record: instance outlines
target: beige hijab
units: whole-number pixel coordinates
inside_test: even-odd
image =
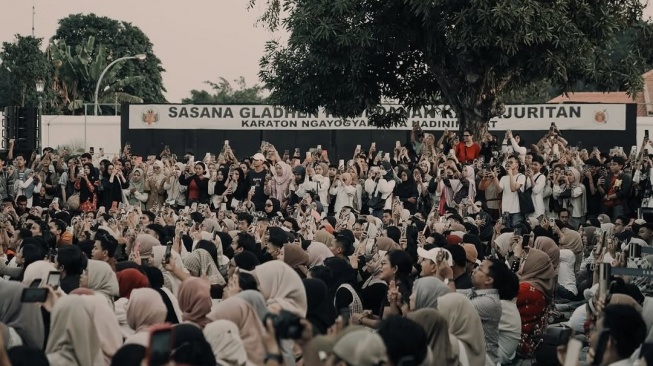
[[[457,357],[453,354],[448,329],[447,321],[441,313],[434,309],[430,308],[425,308],[410,313],[406,316],[410,319],[421,325],[426,332],[430,346],[434,359],[435,365],[457,366],[458,362]]]
[[[458,345],[458,341],[462,342],[469,360],[470,365],[485,365],[486,359],[485,342],[481,320],[474,306],[465,295],[458,293],[450,293],[439,298],[438,305],[438,309],[447,322],[450,339],[453,349],[459,349]]]
[[[217,362],[218,366],[236,366],[251,365],[248,360],[244,345],[240,336],[240,332],[237,325],[233,322],[229,320],[216,320],[205,327],[203,331],[206,341],[210,344]]]
[[[298,274],[290,266],[283,262],[278,260],[274,260],[262,264],[256,267],[253,272],[258,279],[260,292],[265,298],[268,304],[278,304],[285,310],[292,312],[301,317],[305,317],[307,312],[307,298],[304,286]]]
[[[121,329],[117,318],[113,309],[109,307],[102,296],[96,294],[94,295],[81,295],[82,299],[88,303],[93,311],[93,321],[98,332],[105,364],[107,366],[111,364],[111,360],[113,356],[123,345],[123,338]]]
[[[179,305],[182,311],[182,317],[185,322],[190,322],[196,324],[202,329],[211,321],[206,317],[211,311],[212,303],[210,291],[210,285],[205,280],[195,277],[189,277],[181,283],[178,294]]]
[[[147,331],[151,326],[164,323],[168,312],[166,306],[158,292],[150,288],[140,288],[132,291],[127,307],[126,317],[129,325],[136,333]]]
[[[262,341],[261,336],[266,333],[263,323],[251,306],[244,300],[238,297],[231,297],[217,304],[208,316],[212,320],[228,320],[236,324],[240,332],[240,336],[249,359],[255,365],[264,365],[265,350],[262,346]],[[279,261],[272,261],[280,263]]]
[[[89,302],[85,301],[78,295],[69,295],[61,298],[55,303],[51,315],[51,328],[45,352],[51,366],[100,366],[105,364],[101,348],[101,343],[94,320],[93,309]]]
[[[531,247],[528,252],[527,256],[518,273],[517,273],[521,282],[527,282],[543,293],[548,301],[552,301],[553,292],[555,285],[555,280],[556,274],[554,269],[547,254],[540,250]]]
[[[31,263],[24,271],[22,283],[26,285],[26,286],[30,286],[33,281],[37,279],[41,279],[40,287],[46,283],[46,282],[50,272],[53,271],[57,271],[53,264],[45,260],[41,260]]]
[[[93,260],[89,260],[87,265],[88,273],[88,288],[104,296],[112,309],[114,309],[114,297],[119,296],[119,285],[116,274],[112,269],[110,265],[103,261]]]
[[[378,250],[387,252],[388,251],[401,249],[401,247],[395,242],[391,239],[387,237],[380,237],[376,239],[376,242]]]

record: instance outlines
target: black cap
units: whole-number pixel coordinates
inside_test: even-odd
[[[599,167],[603,165],[598,159],[594,158],[590,158],[586,160],[585,160],[584,164],[596,167]]]
[[[466,266],[467,260],[466,253],[462,245],[448,245],[443,248],[446,249],[451,253],[454,263],[461,267],[462,267]]]
[[[621,157],[617,156],[614,156],[610,158],[610,162],[614,162],[622,166],[626,165],[625,164],[625,160]]]

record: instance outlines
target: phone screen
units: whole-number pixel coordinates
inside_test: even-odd
[[[164,259],[165,263],[168,263],[171,256],[172,246],[172,242],[168,242],[166,245],[166,250],[164,255]]]
[[[42,303],[47,300],[48,292],[47,288],[33,288],[24,288],[22,292],[21,298],[21,302],[28,303]]]
[[[61,273],[58,271],[51,271],[48,276],[47,281],[47,285],[56,289],[58,288],[60,283]]]
[[[529,246],[530,239],[530,235],[528,234],[526,234],[522,236],[522,247],[525,248]]]
[[[149,365],[164,365],[168,363],[170,356],[171,348],[172,332],[172,328],[167,328],[169,329],[164,329],[155,331],[151,334],[150,338],[149,353]]]

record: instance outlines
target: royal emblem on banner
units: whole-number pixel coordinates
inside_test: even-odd
[[[145,125],[150,126],[151,126],[159,122],[160,116],[159,118],[159,113],[157,109],[153,107],[149,107],[142,112],[142,121]]]
[[[596,111],[594,117],[595,122],[599,124],[606,124],[608,121],[608,115],[606,110],[599,110],[601,111]]]

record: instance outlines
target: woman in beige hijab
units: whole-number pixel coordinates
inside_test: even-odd
[[[309,255],[306,251],[304,251],[300,245],[294,244],[287,244],[283,246],[280,256],[276,259],[284,260],[283,261],[295,270],[301,278],[305,278],[307,273],[308,273]]]
[[[168,312],[167,308],[160,295],[154,290],[150,288],[140,288],[132,291],[127,307],[127,321],[131,329],[136,333],[125,340],[125,344],[138,344],[149,347],[149,331],[152,326],[164,323]]]
[[[184,322],[189,322],[194,324],[203,329],[211,320],[206,317],[211,312],[212,304],[210,289],[210,285],[205,280],[195,277],[190,277],[183,281],[179,288],[178,298],[180,307],[182,311],[182,318]]]
[[[229,320],[216,320],[205,327],[203,331],[206,341],[210,344],[215,356],[218,366],[255,366],[248,361],[247,354],[237,325],[233,322]]]
[[[458,366],[458,358],[453,354],[452,347],[449,335],[447,321],[441,313],[434,309],[430,308],[425,308],[409,313],[406,317],[421,325],[426,332],[434,359],[435,365],[452,366]]]
[[[165,200],[165,195],[166,191],[164,185],[166,178],[164,172],[164,165],[161,161],[157,160],[153,164],[150,168],[152,169],[147,172],[147,180],[149,189],[149,193],[148,198],[146,204],[146,209],[149,210],[154,206],[157,205],[160,207],[164,204]]]
[[[208,317],[213,320],[228,320],[234,323],[238,327],[241,339],[249,360],[255,365],[264,365],[265,351],[262,342],[262,337],[266,332],[262,321],[248,302],[238,297],[230,297],[217,305],[211,312]]]
[[[105,297],[106,301],[110,305],[111,309],[114,309],[114,297],[119,296],[119,286],[115,272],[111,269],[110,265],[105,262],[96,260],[88,260],[87,268],[80,277],[80,287],[87,288]]]
[[[467,366],[482,366],[491,361],[486,355],[482,324],[479,316],[474,306],[465,295],[458,293],[449,293],[439,298],[438,305],[438,310],[446,320],[450,337],[450,341],[453,355],[457,355],[460,365]]]
[[[51,327],[45,352],[47,356],[50,366],[105,366],[98,330],[95,325],[92,305],[77,295],[69,295],[58,299],[54,305],[51,315]]]
[[[307,299],[305,289],[300,277],[290,266],[281,261],[276,260],[264,263],[256,267],[253,272],[258,279],[260,292],[265,298],[269,305],[276,305],[301,317],[305,317],[307,312]]]
[[[93,311],[93,321],[98,332],[100,343],[105,365],[110,365],[113,356],[123,344],[122,332],[119,323],[112,309],[105,303],[103,296],[96,295],[81,295],[82,299],[90,305]]]

